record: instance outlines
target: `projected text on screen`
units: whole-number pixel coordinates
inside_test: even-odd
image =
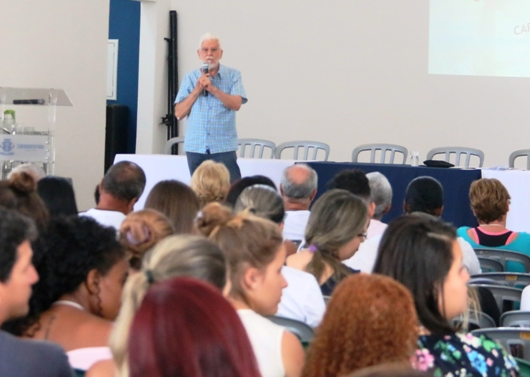
[[[429,61],[429,73],[434,74],[489,76],[516,77],[530,77],[530,0],[430,0]]]

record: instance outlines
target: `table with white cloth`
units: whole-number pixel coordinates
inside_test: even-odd
[[[521,231],[530,232],[530,171],[514,170],[496,170],[482,169],[482,178],[495,178],[502,182],[507,189],[511,197],[511,202],[510,209],[508,214],[506,227],[511,230],[516,231]]]
[[[163,180],[170,180],[175,179],[189,185],[191,179],[188,166],[186,155],[151,155],[129,154],[118,154],[115,158],[114,163],[122,161],[131,161],[139,165],[144,171],[146,175],[146,185],[143,194],[135,205],[135,210],[143,209],[146,198],[154,185]],[[238,158],[237,161],[240,168],[242,177],[257,175],[263,175],[269,177],[279,189],[282,173],[285,168],[294,164],[296,160],[259,159]]]

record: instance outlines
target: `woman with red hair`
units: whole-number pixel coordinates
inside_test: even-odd
[[[200,376],[217,377],[260,377],[255,357],[245,330],[235,310],[216,288],[204,282],[191,278],[180,277],[162,281],[150,288],[134,318],[129,339],[129,360],[131,377],[196,377]]]

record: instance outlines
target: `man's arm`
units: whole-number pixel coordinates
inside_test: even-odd
[[[242,104],[242,97],[239,95],[231,95],[224,92],[210,83],[210,84],[205,87],[206,91],[207,90],[216,97],[222,102],[224,106],[231,110],[238,111]]]
[[[175,115],[177,119],[181,120],[189,114],[194,103],[202,91],[201,85],[196,85],[189,95],[182,101],[175,105]]]

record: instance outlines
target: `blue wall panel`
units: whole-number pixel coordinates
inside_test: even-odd
[[[119,104],[129,106],[129,120],[127,140],[128,153],[134,153],[136,144],[137,112],[138,88],[139,50],[140,28],[140,21],[141,3],[137,1],[123,0],[110,0],[109,31],[109,39],[119,39],[118,64],[117,97],[115,101],[107,101],[108,104]]]

